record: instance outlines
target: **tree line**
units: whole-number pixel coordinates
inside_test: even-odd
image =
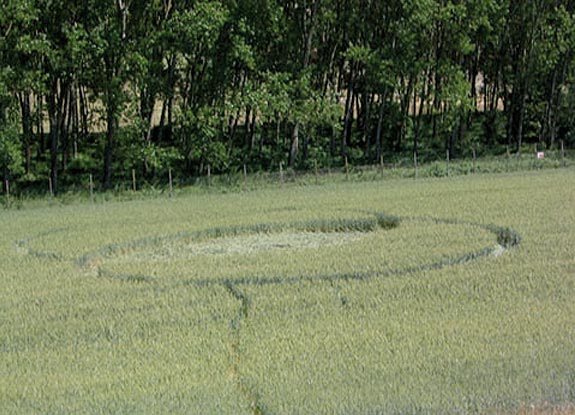
[[[276,168],[280,163],[302,169],[317,164],[325,166],[349,161],[367,163],[402,156],[425,158],[449,151],[451,158],[506,148],[520,153],[528,144],[551,148],[561,140],[574,145],[575,109],[575,2],[557,0],[303,0],[4,0],[0,13],[0,168],[4,187],[8,180],[24,188],[49,179],[55,193],[63,185],[73,185],[83,174],[96,173],[103,189],[110,189],[131,169],[150,180],[165,176],[169,168],[182,175],[227,172],[247,165],[253,170]]]

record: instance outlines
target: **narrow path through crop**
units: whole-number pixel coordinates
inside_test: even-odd
[[[230,338],[229,342],[230,350],[230,367],[231,375],[237,389],[246,400],[253,415],[266,415],[268,412],[264,408],[257,393],[248,385],[242,377],[240,369],[242,356],[241,355],[241,338],[240,331],[242,325],[248,317],[250,306],[250,300],[244,293],[240,291],[231,283],[227,283],[223,285],[226,290],[232,297],[240,302],[240,306],[237,313],[230,322]]]

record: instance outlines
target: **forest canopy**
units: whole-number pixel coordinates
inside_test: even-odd
[[[297,169],[342,164],[344,159],[365,164],[401,156],[431,159],[448,151],[453,158],[511,149],[516,152],[534,144],[549,149],[561,142],[574,146],[575,108],[575,2],[556,0],[284,0],[148,0],[4,0],[0,12],[0,169],[5,187],[9,181],[25,189],[49,178],[54,193],[62,186],[74,185],[82,175],[95,174],[104,189],[110,189],[131,170],[150,180],[166,176],[168,168],[183,176],[228,172],[247,164],[252,171],[276,168],[280,163]]]

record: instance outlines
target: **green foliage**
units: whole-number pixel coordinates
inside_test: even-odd
[[[167,22],[164,34],[166,43],[180,52],[189,60],[193,60],[201,58],[206,51],[213,47],[227,18],[227,11],[220,2],[204,1],[196,3],[192,8],[175,11]]]
[[[121,146],[122,152],[127,157],[122,160],[121,171],[130,171],[133,169],[140,171],[147,177],[158,177],[167,178],[169,169],[177,165],[184,158],[178,148],[161,146],[151,142],[146,143],[140,140],[132,139],[125,137],[125,147]],[[139,130],[134,133],[140,137]]]
[[[398,227],[401,221],[401,219],[400,218],[395,216],[382,214],[378,214],[377,216],[378,224],[381,228],[386,229],[392,229]]]
[[[21,175],[24,171],[23,163],[24,163],[20,141],[20,137],[16,123],[12,120],[8,120],[8,121],[0,125],[0,171],[7,171],[10,175],[15,176]]]
[[[499,244],[506,248],[514,247],[519,244],[521,239],[517,232],[511,229],[507,228],[503,228],[497,231],[498,235],[497,240]]]
[[[398,158],[419,153],[424,158],[450,150],[453,156],[466,156],[473,152],[496,153],[500,144],[519,151],[526,143],[558,148],[560,140],[572,147],[574,127],[575,9],[568,3],[481,0],[457,1],[414,0],[385,2],[352,0],[270,1],[157,1],[91,0],[73,4],[62,0],[6,0],[0,12],[0,110],[18,102],[21,111],[17,118],[30,177],[45,175],[45,161],[50,159],[50,176],[74,183],[72,175],[87,174],[88,170],[66,169],[71,136],[78,151],[100,160],[106,188],[127,172],[112,172],[112,168],[128,169],[141,163],[158,172],[170,165],[182,175],[204,174],[206,163],[218,171],[233,173],[247,164],[252,171],[266,171],[288,162],[298,169],[334,166],[346,156],[356,164],[369,164],[381,157]],[[54,131],[50,145],[42,145],[41,132]]]
[[[187,160],[205,165],[210,165],[213,170],[223,170],[226,166],[228,162],[228,155],[225,145],[220,141],[219,128],[220,124],[218,119],[214,116],[211,108],[204,107],[196,112],[189,111],[182,115],[178,123],[176,134],[186,152],[184,156]]]

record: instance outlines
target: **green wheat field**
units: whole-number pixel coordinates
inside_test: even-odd
[[[37,203],[22,209],[0,210],[0,414],[364,414],[515,414],[521,408],[568,405],[575,402],[575,169],[565,169],[434,179],[399,179],[270,188],[222,194],[215,190],[128,201],[56,203]]]

